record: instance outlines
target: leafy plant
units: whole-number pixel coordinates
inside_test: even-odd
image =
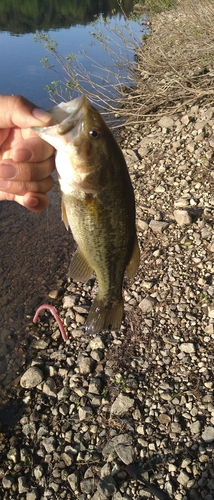
[[[126,17],[124,12],[124,21],[121,27],[118,27],[117,23],[113,24],[108,18],[98,17],[91,25],[91,45],[100,45],[108,62],[99,63],[90,56],[89,52],[83,47],[80,53],[82,62],[80,62],[80,58],[72,53],[64,57],[60,54],[57,42],[50,37],[50,35],[44,32],[37,32],[34,37],[35,42],[40,42],[49,54],[41,59],[43,66],[53,71],[57,76],[46,88],[53,102],[67,101],[75,97],[80,93],[86,94],[90,101],[104,113],[108,116],[111,115],[111,125],[113,121],[118,122],[121,107],[129,88],[133,87],[136,76],[136,62],[135,58],[136,50],[141,42],[140,28],[133,30],[132,22]],[[93,75],[89,74],[85,68],[84,59],[89,61],[94,71]]]

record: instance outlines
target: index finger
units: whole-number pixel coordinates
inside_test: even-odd
[[[20,142],[13,147],[11,152],[11,156],[14,161],[19,163],[26,162],[40,162],[45,160],[52,156],[54,152],[54,148],[49,144],[37,136],[35,136]]]
[[[1,111],[0,116],[0,128],[9,128],[14,127],[27,128],[51,123],[51,115],[45,111],[36,107],[35,105],[23,97],[22,96],[6,95],[0,95],[0,107]]]

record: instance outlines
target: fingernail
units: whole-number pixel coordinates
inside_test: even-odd
[[[30,150],[26,149],[20,149],[16,150],[12,157],[14,161],[19,163],[20,162],[26,162],[30,160],[32,156],[32,152]]]
[[[51,118],[51,114],[40,108],[34,108],[32,111],[33,116],[39,120],[46,124],[46,123],[50,122]]]
[[[27,207],[30,207],[28,208],[33,207],[31,208],[38,206],[39,204],[39,200],[36,198],[32,197],[28,199]]]
[[[4,164],[0,165],[0,178],[5,179],[13,179],[15,178],[17,174],[17,170],[15,165],[9,164]]]

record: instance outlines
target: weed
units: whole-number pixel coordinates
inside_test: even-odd
[[[105,399],[107,396],[109,391],[106,387],[105,389],[103,389],[101,394]]]
[[[122,392],[126,392],[126,387],[127,387],[125,382],[122,380],[122,376],[120,375],[119,375],[115,377],[112,381],[113,384],[117,384],[120,388],[120,389]]]
[[[192,242],[191,241],[187,241],[183,243],[182,242],[182,246],[186,247],[190,247],[192,244]]]
[[[201,293],[199,299],[199,300],[201,303],[205,303],[210,304],[211,302],[209,295],[206,293]]]

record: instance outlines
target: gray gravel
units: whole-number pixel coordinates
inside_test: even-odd
[[[141,266],[135,280],[125,283],[125,319],[119,332],[109,332],[89,337],[84,332],[84,323],[96,287],[93,280],[84,285],[69,282],[63,287],[50,291],[50,298],[58,306],[69,336],[64,344],[53,318],[44,312],[37,326],[29,325],[26,332],[32,337],[33,358],[25,367],[16,387],[11,389],[12,405],[17,405],[16,422],[11,426],[3,426],[0,441],[1,460],[0,475],[2,486],[1,498],[23,500],[77,498],[84,500],[153,498],[142,485],[126,474],[126,465],[133,462],[144,478],[164,489],[176,500],[199,499],[211,500],[214,496],[214,418],[213,381],[214,342],[213,265],[214,241],[212,228],[213,224],[214,197],[212,193],[213,174],[214,108],[203,106],[188,109],[185,114],[167,117],[156,125],[137,127],[124,142],[123,147],[136,193],[138,235],[141,248]]]

